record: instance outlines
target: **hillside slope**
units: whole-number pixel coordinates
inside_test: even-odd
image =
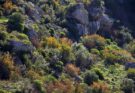
[[[0,0],[0,93],[134,93],[135,87],[135,55],[134,26],[134,7],[131,6],[134,4],[133,0],[128,1],[124,0]]]

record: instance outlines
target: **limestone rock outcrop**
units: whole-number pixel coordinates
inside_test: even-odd
[[[99,0],[93,0],[91,4],[85,5],[82,3],[78,3],[80,4],[75,5],[69,9],[67,16],[67,20],[69,21],[70,25],[68,25],[69,29],[79,36],[91,34],[94,34],[101,29],[107,31],[109,31],[111,29],[113,22],[111,18],[106,14],[105,13],[105,8],[103,4],[104,3]],[[74,30],[76,31],[73,31]]]

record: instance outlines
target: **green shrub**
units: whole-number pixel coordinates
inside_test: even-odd
[[[19,30],[17,31],[22,32],[24,29],[24,19],[25,19],[23,15],[20,13],[14,13],[9,17],[8,24],[9,29],[14,30]]]
[[[133,40],[133,38],[131,34],[129,29],[124,27],[121,27],[120,30],[116,31],[115,31],[114,35],[115,35],[113,38],[114,41],[118,43],[118,45],[123,46],[123,45],[128,43]]]
[[[9,39],[12,40],[23,42],[25,44],[31,44],[31,42],[29,40],[28,36],[22,33],[16,32],[18,31],[13,31],[13,32],[9,34]]]
[[[129,70],[128,68],[127,75],[128,73],[127,77],[134,80],[135,82],[135,69],[131,68]]]
[[[4,40],[8,39],[8,33],[4,31],[1,31],[0,34],[0,40]]]
[[[0,89],[0,93],[13,93],[2,89]]]
[[[28,54],[22,54],[21,57],[23,61],[27,68],[30,68],[32,65],[31,58],[30,60],[30,55]]]
[[[98,76],[95,72],[91,72],[89,71],[85,73],[84,78],[84,82],[89,85],[94,84],[92,83],[98,81],[99,77]]]
[[[102,72],[101,76],[103,75],[104,78],[103,81],[104,81],[108,84],[110,89],[111,89],[112,93],[116,92],[117,93],[122,93],[118,91],[120,91],[120,87],[121,81],[124,77],[126,77],[127,74],[123,65],[118,64],[106,66],[104,63],[105,62],[100,62],[96,64],[92,67],[92,71],[93,71],[98,75],[100,80],[102,80],[102,78],[101,78],[99,74],[95,72],[100,71],[101,74]]]
[[[50,63],[53,63],[60,60],[61,59],[61,55],[59,50],[58,49],[50,48],[49,49],[47,48],[43,50],[41,50],[41,52],[46,61]]]
[[[2,51],[8,49],[4,46],[8,45],[8,41],[7,41],[9,37],[7,32],[3,31],[0,31],[0,46]]]
[[[131,79],[129,79],[125,78],[122,83],[121,86],[121,87],[124,92],[125,93],[134,93],[134,81]]]
[[[57,81],[57,79],[51,75],[47,75],[46,77],[45,75],[45,82],[48,83]]]
[[[0,16],[0,23],[7,23],[8,21],[8,19],[6,18],[1,17],[3,18],[1,18]],[[1,11],[0,10],[0,12],[1,12]]]
[[[88,36],[85,36],[81,38],[81,41],[85,47],[87,47],[89,50],[93,48],[101,49],[106,45],[106,41],[105,38],[102,37],[98,35],[92,35]]]
[[[39,80],[35,80],[34,83],[35,86],[37,90],[41,93],[45,93],[45,92],[42,86],[43,86],[43,82]]]
[[[58,62],[54,62],[50,63],[51,67],[56,71],[58,72],[62,72],[63,70],[63,65],[64,67],[63,62],[59,61]]]
[[[118,47],[114,45],[108,45],[110,46],[106,46],[102,52],[102,54],[104,58],[106,63],[109,64],[116,64],[114,63],[125,64],[127,62],[134,62],[134,58],[132,56],[130,52],[129,54],[129,52]]]
[[[131,52],[132,56],[135,57],[135,40],[132,41],[128,44],[125,46],[125,49],[130,52]]]
[[[75,61],[76,65],[80,67],[81,69],[85,69],[91,67],[94,63],[96,61],[94,56],[91,54],[89,52],[82,44],[75,44],[72,46],[75,56],[76,56],[76,60]]]
[[[89,51],[93,54],[100,55],[100,51],[98,49],[94,48]]]
[[[61,47],[60,52],[61,50],[62,60],[64,63],[70,62],[73,62],[75,59],[75,57],[72,51],[72,48],[69,46],[65,44],[62,44]]]
[[[100,80],[104,80],[104,78],[103,73],[98,69],[93,70],[95,71],[95,72],[98,76]]]
[[[0,55],[0,78],[1,80],[5,80],[12,79],[12,78],[15,74],[16,76],[19,75],[19,71],[17,69],[14,65],[13,59],[12,55],[8,53],[3,53],[5,54]]]

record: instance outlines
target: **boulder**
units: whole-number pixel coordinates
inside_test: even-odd
[[[13,40],[9,41],[9,46],[10,46],[12,50],[10,50],[16,53],[32,53],[30,52],[34,51],[34,47],[32,45],[28,45],[23,43],[19,41],[16,41]]]
[[[35,47],[39,47],[39,40],[37,32],[32,29],[31,29],[25,34],[27,34],[31,42]]]
[[[104,12],[104,9],[103,8],[99,8],[92,6],[91,5],[88,9],[89,15],[91,18],[91,20],[97,20],[101,17]]]
[[[77,4],[72,7],[68,10],[67,17],[68,25],[67,23],[69,30],[70,30],[72,35],[75,35],[76,39],[78,39],[81,37],[79,36],[88,35],[95,34],[100,31],[108,31],[108,33],[111,29],[113,23],[112,19],[109,18],[107,14],[105,14],[105,10],[104,3],[100,0],[92,0],[91,4],[86,5],[86,6],[82,3]]]
[[[87,34],[88,34],[88,27],[84,25],[80,24],[78,24],[77,23],[76,28],[78,31],[78,35],[81,36]]]
[[[100,22],[98,21],[91,21],[89,24],[88,29],[89,27],[89,31],[88,34],[95,34],[100,28]]]
[[[42,21],[41,20],[42,15],[43,17],[44,12],[40,7],[36,6],[31,2],[27,2],[29,3],[27,4],[25,9],[26,11],[26,13],[29,17],[30,18],[35,21],[38,22]]]
[[[130,68],[135,68],[135,63],[133,62],[129,62],[125,64],[125,68],[126,70]]]
[[[99,20],[101,27],[101,29],[106,30],[110,30],[111,29],[113,24],[113,20],[109,18],[109,16],[105,14],[103,14]]]
[[[71,17],[78,21],[78,23],[85,24],[83,25],[88,25],[89,21],[88,14],[87,10],[85,9],[83,4],[77,4],[75,8],[76,9],[71,15]]]
[[[105,13],[105,9],[103,5],[103,2],[100,0],[94,0],[91,2],[92,3],[88,5],[87,10],[89,14],[89,15],[91,18],[91,20],[98,20],[102,15],[103,14]]]
[[[80,3],[70,8],[67,15],[67,19],[69,23],[68,24],[69,29],[73,30],[71,31],[75,30],[73,34],[76,34],[77,36],[81,36],[88,33],[89,18],[88,13],[84,6],[84,4]]]

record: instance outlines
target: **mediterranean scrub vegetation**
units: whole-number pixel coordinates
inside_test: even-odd
[[[133,24],[134,23],[134,10],[132,4],[135,4],[134,0],[68,0],[0,0],[0,93],[135,93],[135,37],[134,32],[135,28]]]

